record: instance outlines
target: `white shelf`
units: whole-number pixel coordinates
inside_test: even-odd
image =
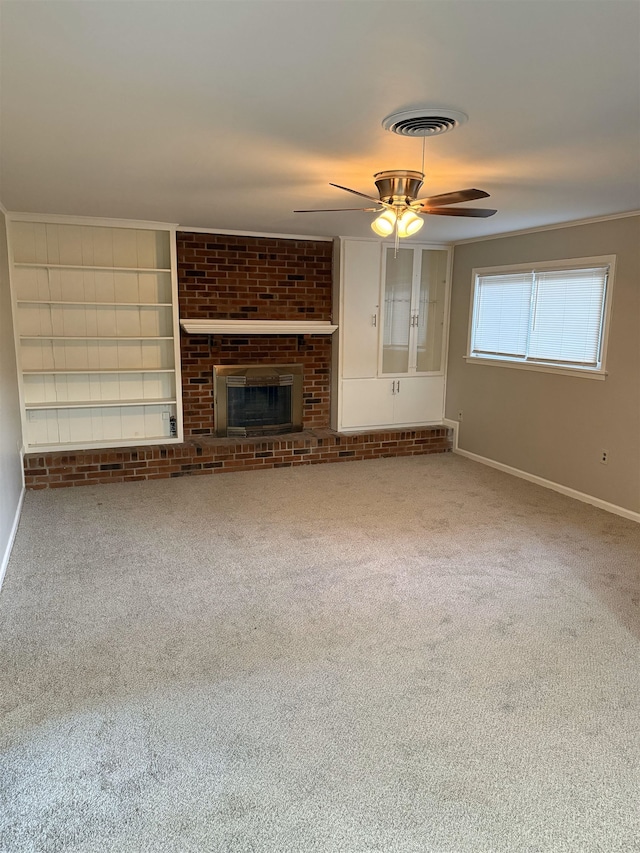
[[[150,368],[136,367],[134,368],[90,368],[68,369],[41,368],[33,369],[26,369],[21,372],[25,375],[45,375],[104,374],[117,374],[140,373],[144,374],[157,373],[175,373],[175,368]]]
[[[42,453],[55,452],[61,449],[70,448],[75,450],[113,448],[145,446],[151,444],[174,444],[179,443],[183,440],[176,436],[154,435],[130,439],[102,440],[90,442],[66,442],[29,444],[25,451],[27,453]]]
[[[38,340],[42,341],[59,340],[71,340],[102,341],[116,341],[139,340],[147,341],[160,340],[173,340],[173,336],[79,336],[66,336],[44,335],[21,335],[19,340]]]
[[[27,411],[33,410],[68,409],[118,407],[148,405],[152,406],[167,405],[176,405],[176,399],[136,399],[134,400],[104,400],[82,401],[35,403],[29,403],[24,406]]]
[[[30,300],[18,299],[16,304],[47,305],[75,306],[108,307],[106,308],[119,307],[172,307],[172,303],[148,302],[100,302],[80,301],[58,300]]]
[[[17,268],[63,269],[95,271],[132,272],[159,273],[171,273],[171,269],[161,268],[125,267],[82,265],[39,263],[17,262],[13,265]]]

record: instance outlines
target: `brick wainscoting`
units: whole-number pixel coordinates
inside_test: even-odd
[[[65,452],[26,454],[25,459],[25,484],[28,489],[60,488],[74,486],[145,480],[321,463],[450,452],[452,447],[452,430],[444,427],[425,427],[411,430],[394,430],[348,434],[337,434],[328,429],[308,431],[270,438],[248,438],[237,440],[218,438],[205,438],[180,444]]]

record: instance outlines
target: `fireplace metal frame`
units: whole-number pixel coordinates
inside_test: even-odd
[[[300,431],[302,430],[303,404],[303,364],[249,364],[242,365],[213,365],[214,407],[214,423],[216,437],[244,437],[249,434],[242,428],[229,428],[227,421],[227,379],[231,379],[231,385],[243,384],[241,379],[250,380],[245,384],[254,385],[290,385],[292,389],[291,397],[292,421],[288,425],[277,424],[272,426],[266,425],[259,431],[252,431],[250,435],[270,435]],[[254,381],[261,379],[267,380],[270,378],[275,381],[262,383]],[[238,382],[233,382],[234,377],[238,378]]]

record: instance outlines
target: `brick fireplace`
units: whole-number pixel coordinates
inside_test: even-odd
[[[177,232],[178,281],[180,317],[197,320],[330,321],[332,316],[332,243],[328,241],[311,241],[204,234],[196,232]],[[185,439],[215,435],[213,365],[259,364],[268,365],[290,364],[301,365],[303,373],[303,429],[329,428],[330,411],[331,335],[288,335],[218,335],[188,334],[183,331],[181,337],[184,428]]]

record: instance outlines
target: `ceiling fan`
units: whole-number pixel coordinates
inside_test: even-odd
[[[451,205],[488,197],[490,193],[477,189],[466,189],[423,198],[417,198],[425,177],[422,172],[409,170],[389,170],[376,173],[374,179],[379,195],[379,199],[347,187],[331,183],[329,185],[366,199],[374,203],[376,207],[298,210],[294,213],[354,211],[375,212],[380,214],[370,225],[378,236],[387,237],[395,232],[396,238],[408,237],[418,232],[424,224],[423,215],[439,215],[486,218],[496,213],[496,209],[480,208],[448,207]]]

